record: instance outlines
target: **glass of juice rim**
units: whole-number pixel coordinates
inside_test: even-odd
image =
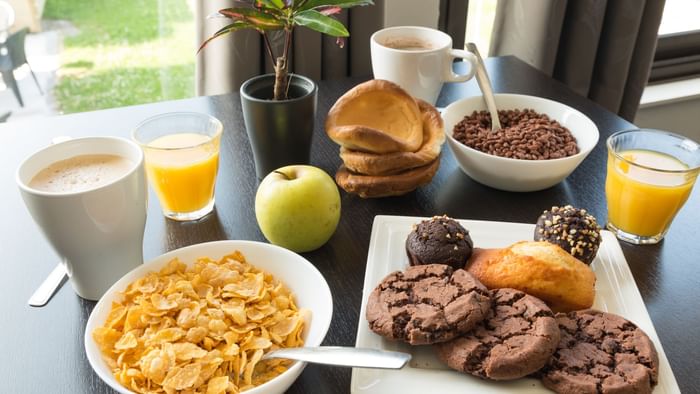
[[[607,227],[621,240],[636,244],[654,244],[663,239],[676,215],[690,195],[700,169],[700,146],[691,139],[671,132],[649,129],[635,129],[616,132],[607,139],[608,159],[605,189],[608,208],[608,218]]]
[[[197,220],[212,212],[215,204],[214,192],[218,169],[220,145],[223,126],[219,120],[209,114],[194,112],[173,112],[158,115],[148,118],[136,126],[132,133],[132,138],[140,145],[144,152],[146,173],[153,190],[158,197],[164,217],[180,221]]]

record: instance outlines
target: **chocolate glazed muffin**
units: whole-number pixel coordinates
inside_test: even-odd
[[[559,246],[576,258],[589,266],[597,254],[601,240],[600,233],[601,229],[595,218],[584,209],[579,209],[569,205],[562,207],[555,206],[548,210],[544,211],[537,221],[534,236],[534,241],[545,241]]]
[[[473,242],[468,231],[455,220],[444,215],[435,217],[421,222],[413,228],[406,241],[406,249],[410,265],[443,264],[448,265],[455,269],[462,269],[473,252]]]

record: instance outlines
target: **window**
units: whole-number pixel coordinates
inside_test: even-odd
[[[490,47],[490,39],[492,33],[497,4],[497,0],[469,0],[465,38],[465,43],[470,42],[474,42],[479,50],[480,54],[484,57],[488,56]]]
[[[663,15],[658,34],[661,36],[691,31],[696,30],[700,30],[700,18],[697,17],[700,15],[700,0],[666,0]]]
[[[664,7],[664,11],[658,34],[659,38],[649,81],[656,82],[684,78],[695,75],[700,75],[700,17],[700,0],[667,0]]]
[[[57,73],[58,80],[52,92],[60,110],[64,113],[79,112],[190,97],[194,95],[194,68],[195,56],[193,0],[97,0],[90,2],[70,0],[46,0],[43,17],[48,26],[53,26],[65,36],[60,53],[60,68]]]

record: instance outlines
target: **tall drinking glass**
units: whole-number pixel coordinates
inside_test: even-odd
[[[147,176],[160,202],[164,216],[171,219],[181,221],[198,220],[212,211],[215,203],[214,192],[219,160],[220,143],[223,127],[219,120],[207,114],[188,112],[177,112],[159,115],[148,119],[139,124],[133,132],[132,137],[143,149],[145,156],[145,164]]]
[[[700,170],[700,148],[697,143],[683,136],[659,130],[641,129],[617,132],[607,139],[608,156],[606,184],[606,194],[608,209],[608,218],[607,227],[621,240],[636,244],[654,244],[663,239],[676,215],[688,198]]]

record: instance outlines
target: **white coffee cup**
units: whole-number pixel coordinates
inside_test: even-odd
[[[374,78],[388,80],[396,83],[415,97],[422,99],[434,105],[444,82],[463,82],[472,78],[476,69],[477,60],[474,55],[466,51],[452,48],[452,37],[438,30],[423,27],[411,26],[400,26],[388,28],[376,32],[370,37],[371,47],[371,59]],[[452,65],[454,58],[460,58],[469,62],[471,66],[467,74],[456,74],[453,70]]]
[[[125,274],[143,262],[143,240],[147,208],[147,186],[145,178],[143,153],[139,146],[126,139],[114,137],[90,137],[70,140],[49,146],[29,156],[19,167],[16,174],[16,181],[28,210],[53,248],[63,261],[75,292],[84,299],[98,300],[112,284]],[[39,190],[29,185],[37,173],[54,163],[82,155],[97,155],[101,154],[121,156],[129,161],[128,170],[111,181],[83,191],[53,192]]]

